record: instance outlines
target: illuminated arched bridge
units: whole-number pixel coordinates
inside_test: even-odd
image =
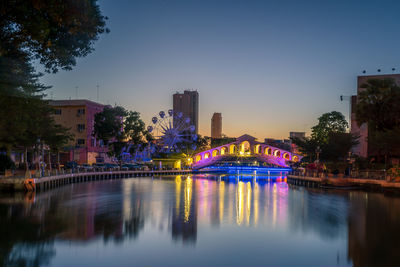
[[[271,167],[289,167],[288,161],[297,162],[301,159],[301,156],[282,149],[258,142],[255,138],[249,135],[243,135],[234,142],[200,152],[194,155],[192,159],[193,165],[192,164],[193,169],[199,169],[210,166],[220,164],[224,162],[235,162],[240,160],[240,162],[250,161],[254,161],[258,164],[262,164]]]

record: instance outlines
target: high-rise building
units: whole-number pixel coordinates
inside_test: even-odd
[[[103,145],[102,141],[97,139],[92,135],[94,128],[94,120],[95,114],[100,112],[104,109],[104,105],[88,100],[53,100],[48,102],[55,110],[55,114],[54,116],[55,122],[65,127],[70,128],[70,132],[74,135],[74,139],[66,146],[69,148],[66,152],[60,153],[61,157],[61,162],[64,163],[68,161],[76,161],[78,164],[87,163],[91,164],[97,161],[103,161],[106,156],[107,147]]]
[[[178,92],[173,95],[173,108],[174,112],[182,112],[184,116],[190,118],[190,123],[195,126],[195,133],[198,134],[198,125],[199,103],[199,95],[197,91],[185,90],[184,93],[178,93]]]
[[[211,119],[211,138],[213,139],[217,139],[222,138],[222,117],[221,113],[214,113]]]
[[[351,110],[350,121],[351,119],[350,128],[350,132],[356,136],[359,136],[359,143],[353,147],[353,153],[359,156],[364,157],[368,157],[373,155],[375,149],[368,144],[368,128],[367,123],[363,123],[362,125],[358,126],[356,119],[356,112],[357,98],[359,93],[366,89],[362,87],[369,79],[393,79],[397,85],[400,85],[400,74],[388,74],[384,75],[375,75],[357,76],[357,95],[351,96]]]

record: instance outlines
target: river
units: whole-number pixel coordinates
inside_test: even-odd
[[[0,195],[0,265],[9,266],[252,266],[355,266],[359,267],[378,266],[400,266],[400,198],[381,194],[358,191],[327,191],[287,185],[284,178],[276,180],[254,179],[238,179],[234,177],[221,177],[210,175],[185,176],[149,177],[90,182],[69,185],[36,194]]]

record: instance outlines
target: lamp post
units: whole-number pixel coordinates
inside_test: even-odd
[[[348,167],[348,176],[351,176],[352,166],[352,153],[350,150],[348,153],[348,158],[347,158],[349,166]]]
[[[317,146],[316,151],[315,149],[316,155],[316,163],[319,163],[319,155],[321,152],[320,146]]]

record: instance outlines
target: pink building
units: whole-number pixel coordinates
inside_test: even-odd
[[[103,142],[92,135],[94,128],[94,120],[95,114],[101,112],[105,106],[101,104],[88,100],[53,100],[48,103],[55,109],[55,114],[54,116],[56,123],[60,124],[65,127],[70,128],[70,132],[74,135],[74,139],[67,146],[66,152],[62,153],[61,162],[64,163],[68,161],[76,161],[78,164],[87,163],[91,164],[97,161],[102,161],[106,158],[107,147],[103,146]]]

